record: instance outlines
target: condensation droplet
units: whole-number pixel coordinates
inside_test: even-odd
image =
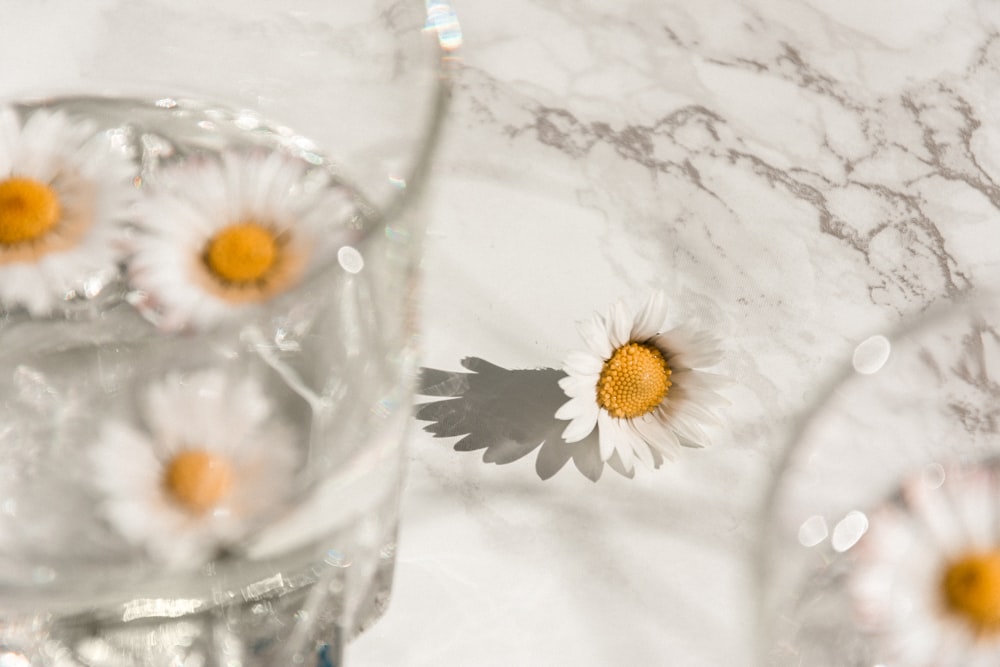
[[[364,266],[364,259],[360,252],[355,248],[351,246],[343,246],[338,251],[337,255],[338,261],[342,268],[349,273],[356,274],[360,272]]]
[[[831,544],[834,550],[838,552],[844,552],[854,546],[867,531],[869,526],[869,522],[867,516],[862,512],[855,510],[847,513],[843,519],[837,523],[832,533]]]
[[[829,531],[825,520],[822,516],[814,515],[801,524],[798,533],[798,540],[803,546],[810,547],[816,546],[827,538]]]
[[[882,368],[889,358],[891,351],[891,343],[885,336],[875,335],[861,342],[855,349],[852,361],[854,369],[858,372],[864,374],[874,374]]]
[[[933,463],[925,466],[923,473],[923,480],[926,486],[931,489],[939,488],[944,483],[946,476],[946,472],[944,467],[938,463]]]

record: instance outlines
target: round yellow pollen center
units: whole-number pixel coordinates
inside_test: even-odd
[[[23,178],[10,178],[0,182],[0,245],[13,245],[35,240],[43,236],[58,222],[61,212],[58,197],[49,186],[35,180]]]
[[[651,344],[629,343],[616,350],[603,366],[597,386],[597,404],[616,418],[634,418],[653,411],[666,396],[671,385],[670,378],[671,372],[661,351]]]
[[[230,490],[233,482],[233,472],[231,466],[225,459],[202,450],[185,450],[174,457],[168,464],[164,472],[164,484],[169,496],[175,501],[191,512],[201,514],[216,506]]]
[[[209,269],[217,278],[230,283],[246,283],[260,280],[272,269],[278,257],[278,243],[274,233],[266,227],[255,222],[241,222],[225,227],[208,242],[205,251],[205,262]]]
[[[944,601],[949,611],[969,623],[978,634],[995,634],[1000,632],[1000,550],[965,555],[951,562],[944,571],[941,584]]]

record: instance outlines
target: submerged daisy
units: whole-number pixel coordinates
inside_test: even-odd
[[[721,357],[718,341],[709,335],[682,327],[666,330],[666,307],[663,293],[654,293],[639,313],[633,317],[622,303],[614,303],[607,318],[597,315],[581,323],[580,332],[589,350],[570,352],[562,369],[568,374],[559,384],[570,399],[556,413],[556,418],[571,421],[562,434],[566,442],[579,442],[598,427],[601,460],[608,461],[616,453],[626,471],[632,471],[636,459],[648,467],[656,467],[661,455],[672,459],[680,446],[704,446],[710,441],[702,425],[720,423],[714,409],[728,402],[716,391],[728,383],[723,377],[697,369],[716,364]]]
[[[946,469],[944,482],[929,482],[922,476],[907,481],[899,498],[873,511],[868,531],[856,547],[849,587],[859,625],[869,636],[878,661],[915,667],[973,667],[1000,664],[1000,471],[995,466]]]
[[[144,548],[154,558],[173,566],[198,565],[243,537],[265,512],[276,507],[292,490],[292,476],[301,462],[292,429],[272,414],[273,407],[255,380],[232,381],[220,370],[207,370],[188,375],[172,374],[147,389],[141,406],[142,428],[114,420],[103,426],[98,444],[89,454],[94,481],[103,498],[102,507],[108,521],[126,540]]]
[[[134,165],[124,154],[113,150],[91,121],[75,121],[63,112],[34,111],[22,125],[12,108],[0,108],[0,307],[22,307],[36,317],[50,314],[58,302],[80,295],[92,297],[117,276],[120,256],[118,237],[123,219],[128,215],[134,196]]]
[[[227,153],[219,161],[197,158],[162,171],[150,185],[150,195],[140,203],[137,235],[129,265],[129,278],[138,295],[136,306],[165,329],[202,328],[216,324],[232,314],[261,303],[296,286],[310,269],[345,242],[343,232],[354,205],[347,189],[331,185],[325,178],[319,183],[304,162],[279,152]]]

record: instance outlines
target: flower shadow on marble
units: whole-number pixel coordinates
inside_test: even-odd
[[[456,372],[427,368],[421,369],[418,391],[422,396],[444,399],[418,404],[415,414],[416,420],[433,422],[423,429],[436,437],[461,437],[454,445],[455,450],[469,452],[483,450],[483,462],[501,465],[512,463],[538,450],[534,469],[542,480],[551,478],[571,460],[582,474],[593,481],[599,480],[604,468],[600,455],[596,430],[580,442],[566,443],[561,436],[566,422],[555,419],[554,414],[567,399],[558,382],[567,375],[563,371],[551,368],[529,369],[506,369],[478,357],[465,357],[460,364],[470,372]],[[631,478],[634,473],[626,471],[616,454],[607,463],[614,471]]]

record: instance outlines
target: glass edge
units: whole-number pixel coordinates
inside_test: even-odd
[[[427,122],[419,133],[421,140],[415,152],[415,157],[406,178],[406,186],[397,197],[393,198],[379,217],[380,224],[367,229],[360,242],[366,242],[394,220],[404,215],[409,206],[423,194],[430,179],[429,168],[437,152],[445,127],[455,79],[461,68],[456,49],[445,49],[434,35],[435,45],[428,46],[429,58],[436,58],[436,62],[427,66],[435,71],[433,89],[429,95]],[[339,266],[334,262],[301,285],[281,296],[287,299],[321,281]],[[288,502],[287,507],[293,508],[299,503],[308,498],[315,489],[314,485],[310,485]],[[79,573],[69,580],[85,579],[93,574],[89,572]],[[159,340],[159,336],[152,336],[144,343],[152,345]],[[237,331],[246,321],[232,323]],[[72,91],[66,90],[57,93],[71,95]],[[0,583],[0,595],[7,589]],[[433,28],[425,25],[424,31],[431,32]],[[425,3],[425,13],[430,7],[430,3]],[[184,572],[172,572],[170,577]],[[217,333],[226,327],[209,332]],[[8,100],[0,98],[0,105]],[[21,590],[27,590],[34,587],[28,586]],[[45,95],[51,96],[52,90]]]
[[[768,590],[775,566],[768,562],[769,542],[774,525],[773,520],[785,475],[792,465],[799,450],[798,444],[813,421],[814,415],[825,406],[834,394],[857,373],[845,359],[840,369],[824,378],[820,383],[821,389],[794,419],[786,437],[782,438],[781,448],[765,489],[760,495],[753,518],[755,530],[751,554],[752,593],[757,598],[747,607],[753,610],[757,630],[752,633],[755,639],[753,648],[756,667],[768,667],[768,653],[773,647],[774,625],[773,610],[769,604]],[[951,316],[957,311],[971,312],[977,303],[1000,301],[1000,291],[994,288],[971,287],[936,299],[921,308],[906,314],[893,325],[885,335],[892,341],[922,331]]]

